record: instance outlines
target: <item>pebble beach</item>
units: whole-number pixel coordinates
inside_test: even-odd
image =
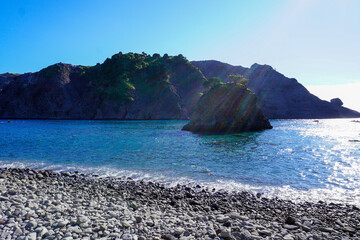
[[[124,239],[128,240],[163,239],[167,240],[180,239],[184,240],[191,239],[276,239],[297,240],[314,239],[360,239],[360,210],[357,206],[321,202],[313,203],[306,202],[298,203],[280,199],[268,199],[259,194],[255,195],[245,192],[225,192],[194,186],[178,185],[174,187],[167,187],[159,183],[147,181],[136,181],[130,178],[102,178],[96,175],[87,175],[76,172],[57,172],[49,170],[17,169],[0,169],[0,239],[25,239],[29,240],[46,239]]]

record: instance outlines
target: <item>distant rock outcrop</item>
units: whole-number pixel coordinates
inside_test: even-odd
[[[360,117],[360,113],[326,101],[324,101],[313,95],[302,85],[295,79],[286,77],[272,68],[272,66],[255,64],[249,68],[245,68],[240,66],[233,66],[217,61],[193,61],[191,63],[200,69],[206,78],[215,77],[221,77],[225,82],[230,80],[229,75],[236,74],[240,74],[249,80],[248,87],[257,94],[259,101],[259,105],[269,119],[296,119],[327,118]]]
[[[241,84],[233,83],[228,83],[226,84],[219,84],[213,87],[200,98],[195,108],[189,123],[184,126],[182,130],[190,131],[196,133],[234,133],[248,131],[258,131],[272,128],[267,118],[266,118],[257,104],[257,96]]]
[[[331,103],[334,105],[339,106],[339,107],[343,106],[343,104],[342,100],[338,98],[333,98],[335,99],[331,99],[330,102]]]
[[[48,67],[38,72],[17,75],[1,74],[0,79],[0,118],[54,119],[188,119],[203,89],[203,83],[205,79],[201,72],[196,68],[185,58],[181,55],[173,56],[155,54],[152,56],[144,54],[135,54],[131,53],[125,54],[119,53],[107,59],[104,63],[89,67],[59,63]]]

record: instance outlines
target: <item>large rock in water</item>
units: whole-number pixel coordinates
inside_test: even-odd
[[[273,128],[257,104],[257,96],[248,89],[242,85],[237,83],[228,83],[226,84],[220,84],[212,88],[200,98],[195,108],[190,122],[184,126],[182,130],[190,131],[196,133],[233,133],[249,131],[257,131]]]

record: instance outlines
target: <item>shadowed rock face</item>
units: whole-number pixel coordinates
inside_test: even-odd
[[[342,100],[338,98],[333,98],[335,99],[331,99],[330,102],[331,103],[337,106],[342,106],[343,104]]]
[[[205,79],[201,72],[187,61],[183,56],[165,57],[134,54],[127,55],[119,53],[104,62],[93,67],[76,66],[60,63],[50,66],[38,72],[15,75],[4,74],[0,75],[0,118],[51,119],[188,119],[203,90],[202,84]],[[120,87],[114,90],[119,80],[124,74],[131,86],[126,92],[128,99],[119,101],[116,97],[122,95],[117,92],[124,90]],[[132,63],[139,60],[141,63],[137,65]],[[127,63],[123,58],[130,59]]]
[[[87,91],[89,87],[84,78],[79,74],[80,70],[78,66],[74,66],[67,64],[55,64],[39,72],[22,74],[15,77],[10,84],[6,85],[0,93],[0,116],[4,118],[61,118],[65,119],[70,118],[90,118],[94,107],[89,100],[97,98],[92,93]]]
[[[0,74],[0,92],[1,92],[3,88],[7,85],[18,75],[20,74],[5,73],[4,74]]]
[[[64,119],[73,118],[91,118],[93,107],[90,103],[86,104],[86,99],[94,99],[96,102],[96,97],[89,92],[87,94],[88,85],[84,78],[79,75],[79,67],[68,64],[63,64],[59,63],[35,73],[29,73],[18,75],[11,83],[6,86],[0,94],[0,115],[4,118],[46,118],[55,119],[60,118]]]
[[[245,68],[238,66],[234,66],[216,61],[193,61],[192,64],[199,68],[206,77],[221,77],[226,82],[230,80],[228,75],[235,74],[240,74],[249,79],[248,87],[257,94],[259,106],[267,117],[271,119],[294,119],[325,118],[360,117],[360,113],[326,101],[324,101],[313,95],[302,85],[295,79],[286,77],[272,68],[272,66],[255,64],[249,68]]]
[[[233,133],[249,131],[258,131],[273,128],[257,104],[257,97],[248,89],[240,84],[232,83],[228,83],[226,84],[220,84],[212,88],[201,97],[194,110],[193,114],[189,123],[184,126],[182,130],[190,131],[196,133]]]

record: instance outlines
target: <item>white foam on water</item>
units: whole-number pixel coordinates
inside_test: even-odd
[[[283,199],[290,200],[297,203],[304,202],[316,202],[321,201],[329,203],[335,203],[350,204],[360,206],[360,189],[356,189],[352,190],[338,187],[316,188],[308,190],[302,190],[296,189],[288,185],[277,187],[279,186],[254,186],[240,183],[232,181],[217,181],[225,189],[232,191],[247,191],[253,193],[262,193],[263,197],[272,198],[279,198]]]
[[[277,187],[279,186],[257,186],[238,182],[230,180],[222,180],[220,179],[213,182],[208,182],[201,180],[197,180],[186,177],[177,177],[169,176],[159,173],[150,173],[141,171],[120,169],[116,169],[108,167],[86,167],[74,165],[48,164],[44,162],[32,162],[28,161],[20,162],[21,161],[13,162],[0,160],[0,167],[5,168],[26,168],[42,170],[48,169],[58,172],[67,172],[76,171],[87,174],[95,174],[102,178],[110,177],[117,178],[125,178],[129,177],[135,180],[141,180],[157,182],[169,187],[177,186],[178,184],[183,185],[194,186],[198,185],[210,191],[219,191],[240,192],[245,191],[253,194],[262,193],[262,197],[273,198],[278,198],[292,201],[297,203],[304,202],[316,202],[321,201],[329,203],[339,203],[360,206],[360,189],[351,190],[338,187],[318,188],[307,190],[298,190],[288,185]]]

